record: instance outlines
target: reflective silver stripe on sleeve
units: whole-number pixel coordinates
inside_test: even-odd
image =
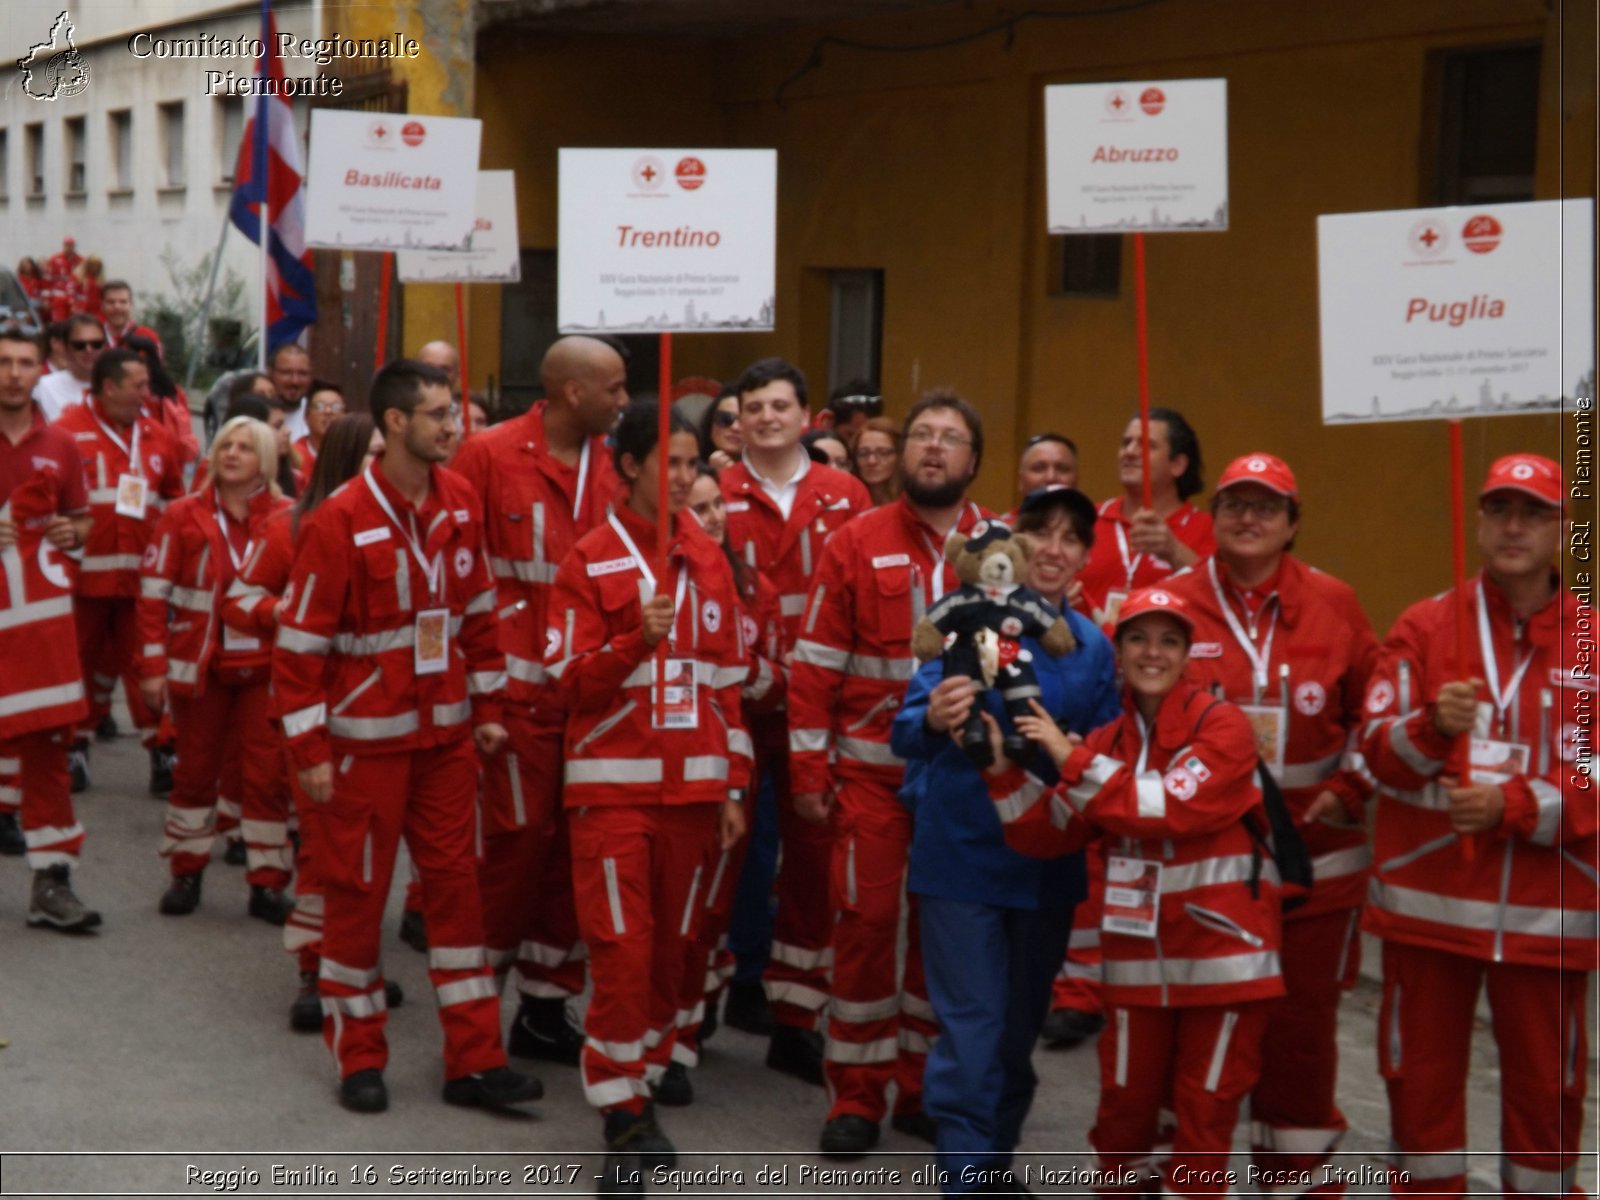
[[[158,576],[147,576],[141,576],[140,585],[141,598],[149,600],[165,600],[172,587],[170,581]]]
[[[213,598],[211,590],[207,589],[173,586],[170,591],[169,602],[173,607],[191,611],[205,613],[211,611]]]
[[[727,739],[728,749],[730,753],[753,759],[753,745],[749,734],[742,729],[733,728],[728,731]]]
[[[1080,813],[1122,766],[1119,761],[1102,754],[1096,754],[1084,771],[1078,783],[1067,788],[1067,799]]]
[[[900,767],[904,765],[903,760],[896,756],[888,744],[861,739],[840,736],[835,743],[840,758],[877,766],[892,767]]]
[[[307,576],[295,614],[295,622],[299,624],[303,623],[315,588],[317,577],[315,572],[311,572]]]
[[[1145,819],[1162,819],[1166,812],[1166,795],[1162,777],[1158,772],[1147,771],[1135,776],[1137,815]]]
[[[1449,802],[1447,794],[1435,784],[1429,783],[1420,789],[1412,790],[1381,786],[1378,790],[1379,795],[1415,807],[1433,810],[1448,810]]]
[[[729,776],[729,762],[725,756],[709,755],[711,756],[689,756],[684,759],[683,776],[685,782],[726,781]]]
[[[791,729],[789,736],[789,748],[792,753],[824,752],[829,749],[831,733],[826,729]]]
[[[463,724],[471,718],[471,703],[467,699],[447,704],[435,704],[432,709],[432,725],[440,727]]]
[[[490,695],[504,690],[507,677],[507,672],[486,671],[469,673],[467,677],[468,690],[470,695]]]
[[[332,644],[331,639],[309,633],[286,624],[280,624],[277,631],[276,644],[278,648],[298,653],[325,655]]]
[[[143,657],[148,658],[159,657],[165,655],[165,644],[160,642],[146,643],[142,645],[141,649]]]
[[[834,648],[808,639],[800,639],[795,644],[793,662],[797,664],[802,663],[843,673],[851,656],[848,650]]]
[[[1530,778],[1528,783],[1537,805],[1537,820],[1535,828],[1528,840],[1533,844],[1547,847],[1555,845],[1560,828],[1563,809],[1563,803],[1560,790],[1542,779]]]
[[[568,759],[564,765],[564,779],[567,784],[644,784],[661,783],[663,776],[662,760],[658,759],[603,759]]]
[[[1600,912],[1506,904],[1444,896],[1387,883],[1374,875],[1369,884],[1368,903],[1397,915],[1482,932],[1499,927],[1507,933],[1536,937],[1579,939],[1593,939],[1600,935]]]
[[[1264,950],[1231,956],[1192,959],[1172,958],[1137,960],[1106,960],[1103,965],[1106,985],[1111,986],[1159,986],[1163,984],[1189,986],[1224,985],[1270,979],[1282,974],[1278,951]]]
[[[197,682],[199,671],[199,663],[175,659],[169,659],[167,665],[167,676],[172,682],[191,685]]]
[[[1313,879],[1321,881],[1361,872],[1371,866],[1372,854],[1370,845],[1364,844],[1330,852],[1313,858]]]
[[[1018,820],[1029,811],[1044,793],[1045,789],[1044,783],[1030,773],[1021,786],[1009,794],[994,801],[997,812],[1003,823],[1008,824]]]
[[[799,594],[785,594],[780,596],[779,605],[781,614],[785,617],[793,617],[802,615],[805,610],[808,598],[804,593]]]
[[[756,662],[756,673],[753,679],[748,681],[742,693],[743,697],[752,701],[759,701],[767,695],[776,679],[775,675],[767,659],[759,657]]]
[[[442,1008],[479,1001],[495,1001],[497,996],[497,988],[493,977],[488,974],[449,982],[435,988],[439,1007]]]
[[[1411,740],[1405,729],[1405,718],[1396,718],[1390,727],[1389,738],[1390,747],[1399,758],[1418,775],[1431,777],[1440,773],[1444,765],[1442,761],[1435,760],[1421,752]]]
[[[542,661],[530,660],[506,654],[506,673],[508,678],[531,684],[543,684],[549,676]]]
[[[319,703],[287,714],[281,719],[285,735],[290,738],[300,736],[326,724],[327,718],[326,703]]]
[[[494,612],[497,595],[493,588],[488,588],[478,593],[469,601],[464,610],[464,615],[480,615]]]
[[[367,718],[333,717],[327,724],[332,735],[352,740],[373,741],[410,735],[419,730],[419,718],[415,710],[388,717]]]
[[[1285,764],[1275,776],[1280,786],[1287,789],[1309,788],[1318,785],[1336,774],[1341,766],[1344,754],[1343,749],[1313,762]]]

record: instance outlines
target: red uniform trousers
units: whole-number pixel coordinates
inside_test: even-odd
[[[1257,1081],[1261,1059],[1261,1038],[1274,1000],[1226,1004],[1166,1007],[1107,1004],[1108,1025],[1099,1040],[1101,1091],[1095,1126],[1088,1134],[1102,1171],[1119,1173],[1129,1179],[1125,1186],[1096,1188],[1101,1195],[1136,1196],[1150,1192],[1149,1176],[1156,1169],[1152,1157],[1165,1105],[1172,1104],[1177,1125],[1169,1156],[1159,1165],[1163,1193],[1191,1196],[1218,1196],[1230,1191],[1225,1175],[1240,1105]]]
[[[519,977],[518,990],[529,997],[562,998],[578,995],[584,987],[583,954],[573,902],[570,855],[565,816],[561,808],[562,732],[542,733],[524,708],[507,706],[504,722],[510,736],[506,751],[484,764],[483,854],[478,873],[489,960],[498,976],[514,963]]]
[[[237,684],[226,682],[230,674],[212,671],[205,694],[199,698],[172,696],[170,702],[178,737],[173,789],[169,798],[161,850],[174,876],[201,873],[209,862],[218,828],[219,784],[229,757],[239,764],[239,793],[247,851],[247,881],[252,885],[281,889],[290,881],[292,861],[287,843],[287,796],[280,790],[278,764],[283,749],[268,719],[270,701],[265,680]]]
[[[119,678],[132,670],[139,652],[136,601],[134,597],[108,597],[77,595],[74,599],[74,615],[89,711],[80,728],[84,737],[90,736],[111,709],[113,693]],[[158,718],[144,703],[135,678],[134,684],[127,689],[130,714],[137,728],[148,735],[158,725]]]
[[[1383,994],[1378,1027],[1379,1064],[1389,1095],[1396,1168],[1403,1174],[1391,1184],[1394,1194],[1463,1195],[1466,1190],[1466,1122],[1465,1091],[1477,997],[1486,980],[1501,1074],[1501,1184],[1505,1195],[1578,1195],[1575,1180],[1580,1139],[1585,1127],[1587,972],[1506,962],[1495,963],[1426,947],[1385,940],[1383,944]]]
[[[334,794],[315,822],[322,836],[321,873],[325,910],[319,985],[324,1015],[323,1032],[343,1078],[363,1069],[383,1069],[387,1062],[385,988],[379,960],[382,920],[401,836],[422,875],[424,912],[429,934],[429,975],[436,992],[443,1035],[446,1079],[505,1066],[497,991],[485,955],[473,843],[477,765],[473,742],[464,737],[442,745],[369,756],[348,756],[334,761]]]
[[[830,1095],[829,1119],[850,1113],[881,1122],[887,1107],[886,1091],[891,1080],[898,1085],[895,1109],[900,1114],[920,1112],[924,1066],[937,1026],[924,979],[915,898],[904,889],[913,822],[892,786],[880,781],[836,778],[837,822],[833,853],[834,969],[823,1064]],[[906,939],[903,975],[898,966],[901,931]]]
[[[761,766],[772,778],[779,825],[780,859],[774,883],[777,905],[774,918],[770,957],[762,978],[774,1022],[811,1031],[817,1028],[828,997],[834,915],[830,892],[834,835],[830,825],[813,823],[801,818],[794,808],[786,743],[763,752]],[[780,712],[775,719],[786,720]]]
[[[72,728],[38,731],[0,743],[0,809],[14,811],[20,807],[20,824],[25,839],[27,864],[34,871],[58,865],[75,866],[84,840],[84,830],[76,819],[72,802],[66,754],[73,737]]]
[[[326,836],[322,822],[324,806],[310,801],[300,786],[285,749],[280,750],[281,762],[289,780],[291,802],[299,837],[295,858],[295,904],[285,923],[283,938],[286,952],[296,954],[301,974],[317,972],[320,960],[325,910],[322,875]]]
[[[1096,843],[1086,853],[1088,895],[1075,907],[1066,956],[1052,988],[1051,1011],[1069,1009],[1091,1014],[1101,1013],[1103,1009],[1102,992],[1103,973],[1100,934],[1104,895],[1104,855]]]
[[[1343,1181],[1324,1182],[1321,1168],[1349,1126],[1336,1102],[1338,1056],[1337,1026],[1341,993],[1355,985],[1360,963],[1359,909],[1347,908],[1298,919],[1291,913],[1283,922],[1280,955],[1286,998],[1272,1009],[1262,1039],[1262,1068],[1250,1102],[1253,1160],[1261,1169],[1314,1180],[1306,1195],[1344,1195]]]
[[[690,1015],[690,1024],[680,1027],[675,1054],[690,1065],[697,1064],[700,1045],[700,1030],[707,1008],[714,1008],[726,983],[733,976],[737,964],[727,942],[739,880],[742,872],[750,840],[746,835],[728,849],[717,851],[712,860],[701,913],[697,959],[705,968],[703,993]]]
[[[659,1079],[675,1055],[678,1028],[691,1026],[704,992],[704,961],[698,939],[701,899],[718,837],[719,805],[698,803],[654,806],[598,805],[568,813],[574,893],[579,929],[588,948],[592,993],[584,1021],[586,1039],[579,1064],[585,1097],[599,1109],[625,1108],[638,1112],[650,1099],[649,1083]]]

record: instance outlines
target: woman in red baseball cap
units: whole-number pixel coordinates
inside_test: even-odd
[[[1142,1179],[1160,1172],[1162,1191],[1191,1196],[1221,1195],[1233,1181],[1226,1163],[1239,1108],[1260,1074],[1260,1038],[1273,1002],[1281,996],[1279,880],[1246,822],[1264,827],[1254,734],[1243,713],[1185,680],[1195,620],[1180,596],[1161,586],[1136,591],[1121,607],[1113,639],[1124,682],[1122,716],[1083,738],[1061,732],[1043,710],[1016,723],[1059,764],[1060,783],[1053,789],[1013,768],[990,776],[990,789],[1013,849],[1043,858],[1073,851],[1097,830],[1108,836],[1104,911],[1101,924],[1107,1028],[1100,1038],[1101,1096],[1091,1139],[1105,1188],[1153,1191]],[[1168,1103],[1177,1115],[1172,1155],[1161,1164],[1152,1161],[1160,1110]]]

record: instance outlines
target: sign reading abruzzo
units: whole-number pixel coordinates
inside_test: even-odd
[[[1594,203],[1586,199],[1320,216],[1318,230],[1323,416],[1326,423],[1429,419],[1562,411],[1563,399],[1595,395]]]
[[[460,250],[468,248],[475,224],[481,121],[474,119],[313,108],[311,115],[307,192],[306,243],[311,246],[373,250],[429,249]]]
[[[775,150],[563,149],[559,153],[559,238],[558,325],[562,333],[759,331],[773,329],[775,292],[776,156]]]
[[[520,281],[520,243],[518,238],[514,172],[509,170],[479,171],[477,194],[477,211],[470,249],[459,251],[402,251],[396,254],[397,274],[402,283],[424,282],[513,283]]]
[[[1225,231],[1228,226],[1227,112],[1226,79],[1204,79],[1060,85],[1045,88],[1047,224],[1052,235],[1140,232]]]

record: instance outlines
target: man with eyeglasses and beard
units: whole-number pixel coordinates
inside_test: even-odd
[[[38,402],[46,420],[53,423],[67,407],[83,403],[90,392],[95,359],[107,346],[106,334],[100,322],[94,317],[81,313],[73,316],[67,321],[65,369],[52,372],[42,377],[33,392],[33,399]]]
[[[809,821],[834,824],[834,967],[824,1065],[832,1105],[820,1139],[823,1154],[846,1158],[864,1154],[877,1143],[890,1082],[899,1085],[893,1128],[931,1142],[935,1131],[921,1104],[923,1068],[936,1027],[923,976],[916,914],[903,889],[913,822],[898,797],[906,765],[889,747],[893,718],[917,665],[910,648],[912,630],[927,608],[959,583],[942,552],[951,531],[966,532],[986,514],[965,497],[982,459],[983,433],[978,411],[952,391],[926,394],[907,414],[902,465],[906,490],[898,500],[853,520],[834,535],[824,550],[796,644],[790,688],[791,771],[796,810]],[[902,925],[906,936],[903,976],[896,968]]]

